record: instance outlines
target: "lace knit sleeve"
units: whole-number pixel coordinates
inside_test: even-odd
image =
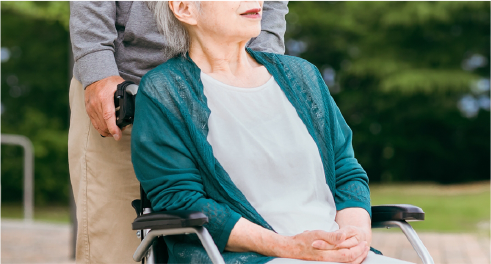
[[[170,210],[189,210],[202,211],[209,219],[209,223],[205,225],[216,243],[219,250],[223,252],[231,231],[241,216],[224,204],[208,198],[205,190],[200,172],[192,155],[182,141],[181,136],[172,126],[165,113],[165,107],[145,93],[147,86],[152,84],[144,79],[140,85],[140,89],[136,99],[135,120],[132,131],[132,160],[136,176],[147,193],[148,197],[152,204],[153,210],[157,211]]]
[[[354,155],[352,144],[352,132],[343,117],[339,109],[332,98],[331,96],[330,99],[332,108],[335,113],[333,123],[335,133],[334,134],[335,173],[336,175],[336,192],[335,199],[337,210],[340,210],[351,207],[360,207],[365,209],[371,216],[370,197],[370,193],[368,185],[368,178],[365,171],[358,162]]]
[[[281,66],[282,73],[278,74],[279,83],[285,87],[285,93],[295,107],[300,110],[298,112],[317,144],[323,161],[326,177],[326,181],[333,193],[337,209],[340,210],[351,207],[363,207],[371,216],[370,193],[368,186],[368,178],[366,173],[355,158],[352,143],[352,133],[329,92],[328,88],[316,66],[301,58],[290,56],[263,54],[264,59],[259,56],[255,57],[262,60],[264,64],[273,63]],[[271,66],[269,69],[273,72],[277,69]]]

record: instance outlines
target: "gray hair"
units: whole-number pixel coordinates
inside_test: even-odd
[[[190,43],[190,37],[188,32],[184,26],[174,15],[171,9],[170,9],[168,1],[150,1],[146,4],[152,12],[156,21],[157,26],[160,33],[164,36],[166,44],[164,50],[166,57],[170,58],[180,54],[185,55],[189,51]],[[200,1],[193,1],[198,11],[200,11]]]

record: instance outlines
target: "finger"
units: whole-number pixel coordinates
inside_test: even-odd
[[[366,249],[367,243],[363,242],[352,248],[347,249],[331,250],[325,252],[329,254],[332,260],[330,261],[338,262],[347,263],[345,262],[349,263],[354,261],[362,255]]]
[[[328,243],[332,245],[336,245],[342,242],[346,239],[346,234],[341,232],[330,232],[320,231],[318,234],[318,239],[316,240],[323,240]]]
[[[98,127],[97,126],[97,130],[101,135],[106,136],[112,136],[109,131],[103,118],[102,115],[98,115],[98,113],[94,118],[95,121]]]
[[[91,123],[96,130],[98,130],[98,127],[96,122],[94,122],[96,121],[91,118],[90,121],[91,119]]]
[[[103,131],[105,130],[100,129],[99,121],[97,115],[95,118],[93,114],[92,116],[89,116],[90,119],[93,126],[97,131],[99,134],[105,137],[109,136],[110,134],[109,135],[108,131]]]
[[[350,256],[352,259],[348,260],[350,261],[354,261],[359,258],[365,253],[368,246],[367,247],[367,242],[364,241],[358,245],[349,249],[351,253]]]
[[[336,245],[330,244],[323,240],[316,240],[312,243],[312,247],[317,250],[327,250],[334,249]]]
[[[97,130],[97,131],[101,136],[106,137],[111,137],[112,135],[106,130],[101,130],[100,128],[98,129]]]
[[[370,247],[368,246],[366,246],[365,252],[354,261],[351,263],[356,264],[360,264],[364,261],[368,254],[370,250]]]
[[[107,100],[103,101],[102,109],[102,113],[105,124],[109,132],[114,138],[115,140],[119,140],[120,139],[122,135],[121,131],[117,125],[116,124],[116,119],[114,103],[111,96],[110,100]]]
[[[86,99],[85,104],[85,106],[86,112],[93,126],[97,131],[99,127],[96,120],[97,116],[95,113],[95,111],[93,109],[93,103],[90,101]]]
[[[341,243],[335,246],[335,249],[348,248],[349,248],[353,247],[357,245],[362,241],[359,241],[357,237],[352,237],[347,239]]]
[[[351,238],[351,237],[359,235],[359,230],[351,226],[346,226],[334,232],[337,233],[344,233],[346,237],[346,239]]]
[[[100,114],[101,112],[102,114],[102,108],[100,103],[96,100],[91,100],[86,102],[86,111],[89,116],[90,119],[92,124],[97,131],[103,136],[109,136],[109,132],[106,125],[104,120]]]

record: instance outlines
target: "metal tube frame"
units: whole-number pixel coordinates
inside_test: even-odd
[[[224,260],[220,253],[207,229],[203,227],[187,227],[185,228],[163,229],[153,230],[149,231],[144,238],[134,253],[133,258],[136,262],[140,262],[146,254],[151,249],[152,243],[154,239],[160,236],[185,234],[196,233],[198,236],[213,264],[225,264]],[[147,263],[151,263],[148,260],[152,259],[147,257]]]
[[[376,222],[372,223],[372,228],[382,228],[399,227],[406,236],[409,241],[418,255],[420,257],[424,264],[434,264],[434,262],[426,247],[424,245],[415,231],[410,224],[403,220],[399,221],[392,220],[394,221],[386,221]]]
[[[33,221],[34,201],[34,149],[31,141],[25,136],[17,135],[1,134],[1,143],[4,144],[15,145],[23,147],[24,151],[24,172],[23,189],[24,217],[24,221],[29,223]]]
[[[144,262],[147,264],[156,264],[155,258],[154,247],[152,244],[153,240],[152,238],[146,252],[142,258],[145,257],[146,261]],[[144,239],[142,241],[146,239],[148,234],[151,230],[150,229],[146,229],[144,230],[143,231],[144,235]]]
[[[150,245],[147,250],[142,259],[144,258],[146,259],[145,263],[148,264],[155,264],[155,257],[153,247],[151,242]],[[147,234],[152,230],[150,229],[143,229],[142,232],[141,237],[142,235],[142,241],[146,238]],[[142,214],[147,214],[152,213],[152,209],[150,208],[144,208]]]

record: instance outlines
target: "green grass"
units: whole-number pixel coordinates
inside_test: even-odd
[[[57,223],[70,223],[70,214],[69,207],[65,206],[49,206],[45,207],[36,207],[34,210],[34,220],[39,221]],[[2,204],[1,209],[1,218],[4,219],[6,218],[11,219],[23,219],[23,209],[22,204]]]
[[[475,232],[489,235],[490,208],[490,182],[481,182],[472,184],[452,185],[422,184],[403,184],[383,185],[371,184],[371,196],[373,205],[384,204],[412,204],[421,207],[425,212],[425,221],[412,223],[413,227],[418,231],[459,232]],[[69,208],[60,206],[52,206],[50,207],[39,207],[35,208],[34,218],[39,221],[63,223],[70,223]],[[23,216],[22,204],[2,204],[1,213],[1,218],[10,218],[21,219]]]
[[[372,205],[385,204],[412,204],[421,207],[425,213],[425,220],[420,222],[414,222],[410,224],[418,231],[461,232],[476,232],[489,236],[490,216],[490,182],[481,182],[472,184],[452,185],[420,184],[373,185],[371,185],[371,193]]]

